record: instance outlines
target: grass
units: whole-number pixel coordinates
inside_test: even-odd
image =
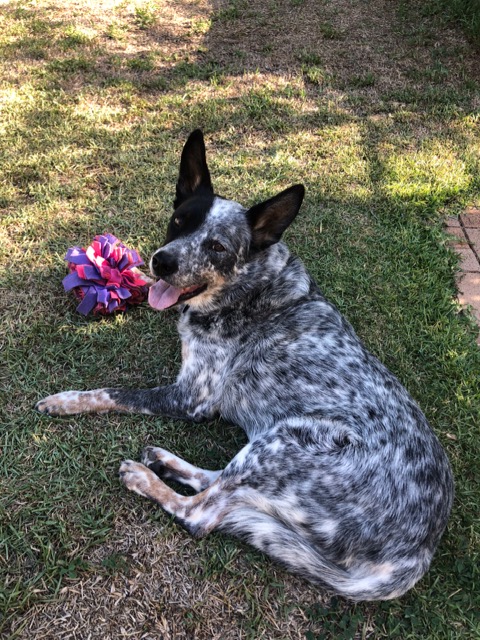
[[[157,8],[155,4],[156,3],[148,2],[142,5],[138,5],[134,7],[135,21],[139,28],[143,29],[147,29],[155,24],[157,18],[156,17]]]
[[[477,49],[480,47],[480,0],[430,0],[425,6],[424,10],[436,13],[443,13],[453,23],[460,24]]]
[[[136,637],[256,638],[389,638],[475,639],[480,635],[478,438],[480,356],[471,319],[455,304],[455,261],[442,230],[442,219],[480,201],[480,147],[477,58],[461,36],[416,8],[387,10],[384,3],[330,3],[305,0],[279,4],[230,2],[213,12],[206,3],[114,4],[65,3],[55,9],[42,0],[4,4],[0,40],[0,353],[0,485],[0,634],[7,638],[81,637],[117,638],[124,631]],[[423,408],[449,454],[457,481],[457,497],[449,527],[429,574],[404,598],[389,603],[350,605],[288,575],[252,549],[222,535],[193,541],[159,510],[124,491],[116,478],[119,462],[149,444],[159,444],[207,468],[221,468],[242,445],[245,436],[223,422],[193,427],[169,420],[136,416],[83,416],[54,420],[35,415],[34,402],[52,391],[108,385],[153,386],[172,379],[180,364],[174,314],[157,314],[145,306],[123,316],[98,321],[76,315],[74,301],[63,292],[64,254],[69,245],[88,243],[95,234],[110,230],[146,258],[162,241],[171,205],[180,149],[188,132],[201,125],[205,132],[216,191],[249,204],[299,181],[307,185],[307,199],[286,241],[302,257],[326,293],[346,315],[370,348],[398,375]]]

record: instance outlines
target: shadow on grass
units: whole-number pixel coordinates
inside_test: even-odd
[[[85,12],[88,25],[93,23],[98,30],[94,38],[72,28],[78,18],[58,9],[59,17],[53,17],[50,9],[13,3],[4,8],[5,14],[18,21],[17,37],[3,44],[2,51],[7,59],[24,58],[42,61],[38,76],[49,88],[75,93],[92,86],[103,87],[132,85],[140,92],[179,91],[192,80],[203,81],[258,72],[266,74],[303,74],[308,92],[320,98],[331,89],[343,92],[355,108],[373,113],[392,100],[414,107],[465,106],[478,85],[480,74],[474,53],[457,33],[445,29],[439,34],[440,24],[414,7],[407,12],[402,8],[357,4],[353,6],[347,21],[343,13],[344,7],[324,1],[304,0],[268,5],[257,0],[248,3],[243,0],[215,1],[206,11],[186,2],[178,2],[173,10],[153,15],[151,23],[141,26],[138,19],[127,13],[121,15],[117,22],[124,30],[122,38],[111,32],[115,14],[97,13],[104,19],[95,24],[96,11]],[[132,39],[135,46],[127,48],[121,45],[126,38]],[[183,21],[179,27],[173,19],[178,15]]]

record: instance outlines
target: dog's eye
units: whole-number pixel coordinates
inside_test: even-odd
[[[217,241],[213,241],[211,245],[212,250],[218,253],[220,253],[226,251],[225,247],[219,242]]]
[[[174,226],[178,227],[178,228],[182,226],[182,221],[179,217],[175,217],[173,220],[173,222]]]

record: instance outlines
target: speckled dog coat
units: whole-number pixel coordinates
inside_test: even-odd
[[[183,362],[176,383],[148,390],[102,389],[86,392],[68,391],[48,397],[37,405],[40,411],[53,415],[115,410],[139,412],[204,422],[217,416],[243,427],[250,441],[221,472],[200,469],[158,447],[146,448],[141,464],[125,460],[119,471],[126,487],[158,503],[192,534],[199,537],[213,530],[228,532],[249,542],[298,575],[353,600],[391,599],[402,595],[416,583],[427,570],[446,525],[453,499],[453,481],[447,457],[418,406],[393,374],[371,355],[336,308],[327,301],[299,259],[291,255],[280,237],[298,213],[305,190],[299,184],[248,210],[213,193],[201,131],[192,133],[183,150],[173,216],[169,224],[165,245],[153,254],[150,270],[159,280],[150,288],[150,305],[158,310],[178,306]],[[181,496],[160,479],[171,478],[194,488],[195,496]]]

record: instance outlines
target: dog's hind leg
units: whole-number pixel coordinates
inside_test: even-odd
[[[153,471],[142,464],[127,460],[121,464],[119,472],[120,478],[124,485],[130,490],[157,503],[168,513],[174,516],[178,522],[182,526],[193,536],[200,537],[216,529],[226,514],[235,506],[235,502],[232,498],[237,489],[235,485],[228,481],[224,482],[220,476],[205,490],[193,496],[183,496],[177,493],[165,484]]]
[[[191,487],[197,492],[203,491],[207,488],[221,475],[222,470],[212,471],[199,468],[187,462],[175,455],[159,447],[148,447],[143,451],[142,458],[143,464],[154,472],[158,476],[163,479],[171,479],[183,484]]]
[[[258,493],[256,489],[242,483],[242,477],[223,473],[205,490],[193,496],[179,495],[158,478],[153,471],[142,464],[127,460],[120,466],[120,478],[127,488],[156,502],[193,536],[201,537],[215,530],[236,536],[248,542],[291,571],[314,583],[326,586],[342,596],[355,600],[379,600],[397,597],[413,585],[424,572],[425,568],[411,562],[406,567],[396,566],[392,563],[364,563],[347,570],[327,559],[319,546],[313,546],[306,519],[301,525],[298,512],[288,508],[284,513],[278,510],[278,502]],[[293,520],[288,517],[288,512],[293,512]]]

